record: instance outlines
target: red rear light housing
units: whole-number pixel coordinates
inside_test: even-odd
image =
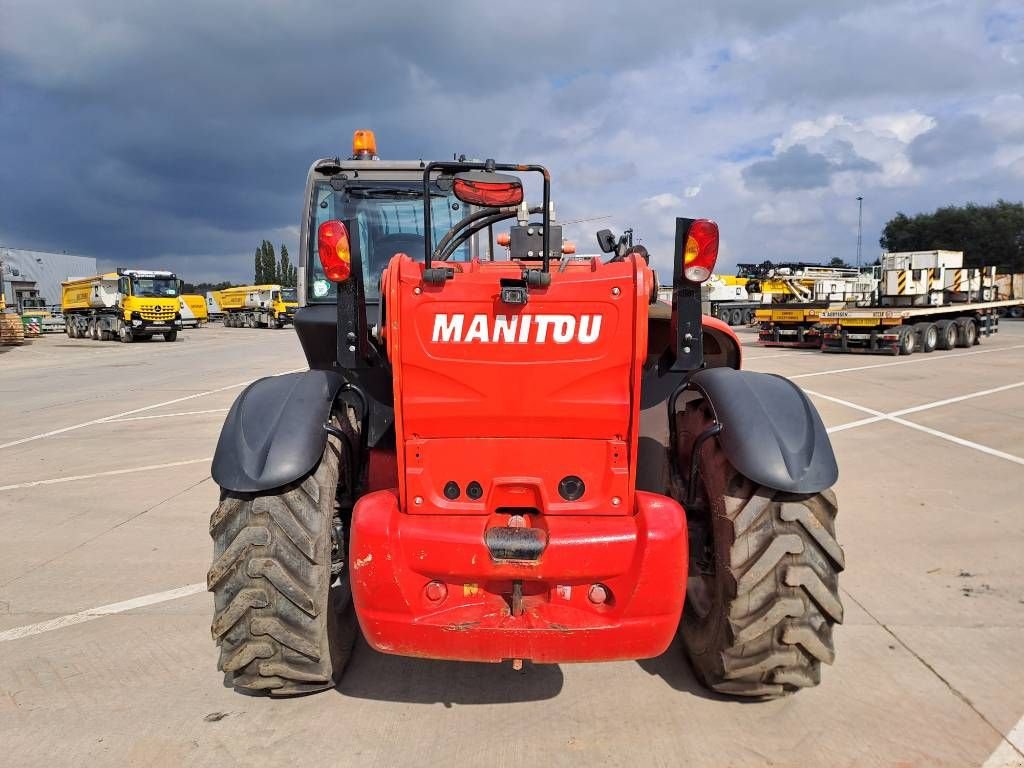
[[[710,278],[717,260],[719,245],[719,230],[716,222],[706,219],[698,219],[693,221],[688,230],[683,255],[683,275],[689,282],[702,283]]]
[[[523,199],[523,190],[521,184],[517,182],[496,182],[472,180],[455,177],[453,189],[455,196],[460,200],[467,203],[484,207],[503,207],[519,205]]]
[[[319,258],[325,274],[328,280],[338,283],[347,281],[351,274],[351,256],[349,236],[347,229],[342,222],[335,220],[330,220],[319,224],[317,237]]]

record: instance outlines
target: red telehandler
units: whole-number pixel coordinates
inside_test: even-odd
[[[700,283],[710,276],[717,256],[719,228],[710,220],[677,218],[671,306],[657,302],[657,281],[644,252],[605,230],[597,238],[607,259],[562,252],[561,228],[552,219],[549,172],[541,166],[475,162],[388,162],[378,159],[370,132],[357,132],[353,157],[320,159],[309,171],[301,233],[300,303],[294,324],[311,370],[256,381],[237,398],[225,422],[212,467],[222,498],[209,523],[215,551],[207,582],[216,599],[212,630],[227,680],[239,690],[291,695],[335,686],[359,632],[379,652],[440,659],[552,663],[650,658],[665,653],[677,632],[700,681],[719,692],[768,699],[819,683],[820,664],[834,659],[833,625],[843,620],[837,580],[845,562],[835,530],[837,465],[822,422],[804,392],[782,377],[741,371],[739,342],[726,324],[700,313]],[[540,177],[541,205],[526,206],[522,177]],[[496,254],[493,229],[506,223],[509,245]]]

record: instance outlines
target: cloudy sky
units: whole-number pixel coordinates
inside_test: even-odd
[[[445,158],[454,153],[549,165],[560,219],[610,218],[569,228],[581,251],[590,251],[595,228],[632,226],[662,266],[670,265],[674,216],[715,217],[723,231],[723,262],[855,258],[858,194],[864,197],[864,254],[873,260],[881,227],[897,211],[912,213],[945,204],[1024,198],[1024,6],[1017,0],[900,3],[840,0],[563,2],[326,2],[250,0],[245,3],[0,0],[0,245],[93,254],[105,265],[170,267],[188,280],[251,278],[253,249],[265,237],[296,250],[304,177],[312,159],[346,153],[354,128],[374,128],[381,155],[391,158]]]

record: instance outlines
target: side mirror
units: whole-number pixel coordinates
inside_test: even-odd
[[[453,191],[458,199],[465,203],[482,207],[504,207],[521,205],[523,198],[523,189],[520,179],[513,176],[483,170],[460,172],[454,176]]]
[[[610,229],[603,229],[596,233],[598,244],[601,251],[605,253],[610,253],[615,250],[617,241]]]

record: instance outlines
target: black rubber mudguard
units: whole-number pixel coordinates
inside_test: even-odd
[[[792,382],[780,376],[723,368],[701,370],[690,378],[692,386],[703,393],[712,405],[722,426],[719,441],[728,459],[739,472],[759,484],[781,491],[802,494],[817,493],[834,485],[838,478],[838,468],[827,432],[816,409],[803,391]]]
[[[241,493],[261,492],[287,485],[303,477],[314,469],[323,452],[327,437],[323,426],[329,419],[333,403],[344,382],[340,375],[331,371],[312,370],[256,380],[242,392],[231,407],[221,432],[212,465],[212,477],[222,488]]]

